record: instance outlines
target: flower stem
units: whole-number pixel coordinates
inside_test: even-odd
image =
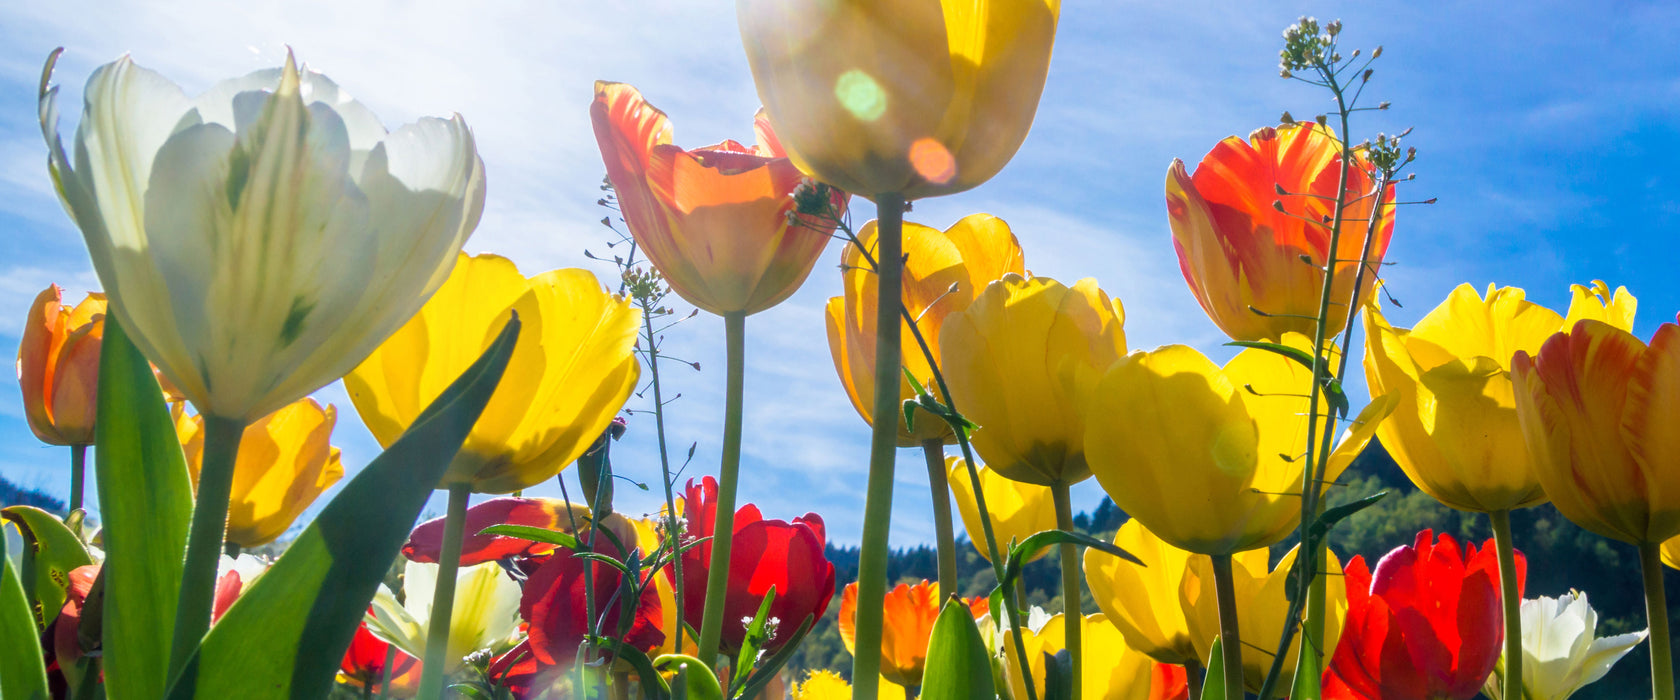
[[[76,444],[71,446],[71,488],[69,500],[69,510],[74,511],[83,508],[83,500],[85,477],[86,453],[87,445]]]
[[[733,312],[724,315],[726,334],[726,402],[720,473],[704,609],[698,645],[699,657],[704,663],[715,663],[719,648],[730,567],[741,445],[744,381],[745,313]]]
[[[922,445],[928,470],[937,542],[938,579],[940,600],[947,600],[954,595],[960,595],[961,589],[958,575],[953,523],[951,514],[949,485],[944,463],[944,449],[943,440],[936,438],[923,441]]]
[[[1489,512],[1498,558],[1504,620],[1504,662],[1503,697],[1518,700],[1524,697],[1522,664],[1523,656],[1520,606],[1521,602],[1515,562],[1515,557],[1509,509]]]
[[[902,227],[905,202],[896,192],[877,196],[878,268],[874,398],[871,452],[859,565],[855,644],[852,672],[854,700],[877,700],[882,639],[883,602],[885,596],[893,478],[898,431],[901,363]]]
[[[1201,700],[1201,694],[1206,672],[1204,668],[1199,664],[1195,663],[1191,663],[1184,666],[1186,672],[1189,700]]]
[[[1651,659],[1653,695],[1655,700],[1674,700],[1675,696],[1668,614],[1663,578],[1663,567],[1660,551],[1661,542],[1649,542],[1639,544],[1645,592]]]
[[[1071,661],[1070,700],[1082,700],[1082,635],[1083,617],[1081,601],[1081,574],[1077,546],[1071,543],[1062,543],[1060,547],[1060,563],[1064,614],[1065,648],[1069,653]],[[1059,481],[1051,487],[1056,513],[1057,529],[1068,532],[1074,532],[1069,484]]]
[[[387,650],[381,672],[382,677],[379,686],[379,699],[384,700],[387,698],[392,677],[392,668],[396,661],[397,646],[393,645],[387,645]]]
[[[1231,554],[1211,555],[1212,566],[1221,633],[1222,658],[1224,669],[1225,685],[1224,694],[1225,700],[1244,700],[1242,649],[1235,594]]]
[[[216,573],[222,550],[235,465],[240,442],[246,423],[240,420],[204,415],[205,441],[194,509],[190,527],[172,638],[168,677],[173,678],[184,666],[209,628],[216,585]]]
[[[469,483],[449,485],[449,497],[439,558],[439,568],[433,594],[421,680],[417,698],[441,698],[451,624],[452,611],[464,532],[464,522],[471,490]]]

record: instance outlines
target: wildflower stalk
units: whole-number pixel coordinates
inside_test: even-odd
[[[439,557],[439,568],[433,594],[421,680],[417,697],[426,698],[441,697],[457,577],[463,539],[466,513],[471,491],[470,484],[462,483],[449,485],[449,496]]]
[[[216,585],[216,575],[225,535],[233,477],[239,447],[246,422],[207,414],[204,418],[205,440],[195,504],[190,527],[172,638],[168,677],[174,678],[197,648],[209,628]]]
[[[719,484],[705,603],[698,645],[701,660],[710,663],[716,659],[720,643],[731,556],[741,443],[744,380],[745,312],[732,312],[724,315],[726,335],[726,402]]]
[[[666,531],[672,540],[675,598],[677,602],[675,613],[675,642],[673,649],[681,653],[684,630],[683,605],[685,590],[682,556],[677,553],[682,544],[681,529],[676,511],[674,497],[674,483],[669,460],[663,413],[664,400],[662,394],[658,364],[659,354],[652,321],[654,298],[644,297],[639,300],[643,313],[645,340],[649,345],[646,353],[655,405],[654,412],[666,506]]]

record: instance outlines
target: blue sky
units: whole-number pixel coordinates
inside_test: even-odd
[[[1389,253],[1388,284],[1404,305],[1389,317],[1408,326],[1461,282],[1522,286],[1539,303],[1561,309],[1570,283],[1603,278],[1640,296],[1642,337],[1680,308],[1672,267],[1680,252],[1680,178],[1668,161],[1680,146],[1680,7],[1671,3],[1156,3],[1067,0],[1049,78],[1033,131],[1009,168],[973,192],[917,203],[910,220],[943,228],[967,213],[986,210],[1012,223],[1033,273],[1069,280],[1092,276],[1127,305],[1127,337],[1134,348],[1186,342],[1217,356],[1229,355],[1179,276],[1163,205],[1163,178],[1172,157],[1194,163],[1221,138],[1270,124],[1286,109],[1301,119],[1330,108],[1324,93],[1276,75],[1281,30],[1301,14],[1344,19],[1347,47],[1385,46],[1370,94],[1395,105],[1391,112],[1360,115],[1355,138],[1411,127],[1420,157],[1406,199],[1439,198],[1439,204],[1402,209]],[[287,45],[368,105],[391,127],[428,115],[462,112],[478,139],[490,182],[485,218],[466,249],[506,254],[529,275],[558,267],[587,267],[609,278],[613,271],[581,255],[605,247],[597,187],[604,172],[587,118],[593,79],[631,82],[672,117],[678,143],[692,148],[726,138],[749,139],[756,97],[739,43],[733,5],[723,0],[617,0],[609,3],[261,2],[8,2],[0,16],[0,348],[13,352],[28,303],[50,282],[76,296],[96,285],[82,240],[51,194],[33,104],[40,65],[53,46],[68,47],[57,76],[64,89],[65,134],[75,128],[82,84],[93,68],[126,52],[197,93],[219,79],[280,63]],[[838,245],[833,245],[799,294],[750,320],[742,496],[774,518],[821,512],[837,542],[855,543],[859,536],[869,436],[835,378],[824,336],[821,305],[839,290]],[[681,449],[698,444],[690,474],[715,473],[722,402],[722,322],[704,314],[668,333],[668,351],[703,364],[704,372],[669,371],[670,435]],[[0,476],[62,496],[68,485],[66,450],[41,446],[28,431],[14,375],[0,372]],[[894,545],[931,541],[926,478],[919,453],[902,451],[893,518]],[[342,407],[335,439],[352,474],[378,451],[336,383],[316,395]],[[657,488],[658,465],[650,422],[637,420],[616,453],[621,473]],[[658,498],[621,487],[622,511],[652,511]],[[1075,509],[1093,508],[1101,491],[1090,481],[1075,490]],[[530,493],[559,496],[552,482]]]

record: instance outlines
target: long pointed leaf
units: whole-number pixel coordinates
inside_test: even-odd
[[[106,315],[97,397],[95,463],[106,559],[103,570],[107,580],[102,632],[103,663],[108,697],[112,700],[155,700],[166,691],[168,656],[181,580],[186,538],[193,505],[192,487],[179,441],[159,386],[147,360],[131,342],[114,315]]]
[[[1225,675],[1222,640],[1216,636],[1212,643],[1203,684],[1199,697],[1214,700],[1226,697],[1225,692],[1226,679]]]
[[[39,633],[25,597],[22,583],[7,556],[4,533],[0,533],[0,698],[19,698],[29,700],[44,700],[49,697]]]
[[[921,700],[969,700],[994,697],[996,692],[991,671],[989,652],[968,607],[954,599],[946,602],[930,635]]]
[[[397,441],[365,467],[291,545],[283,556],[221,618],[171,688],[170,698],[324,698],[330,693],[336,672],[366,608],[429,497],[492,395],[510,358],[520,325],[515,317],[476,362],[444,391]]]
[[[14,522],[23,536],[24,547],[19,574],[37,623],[43,627],[55,619],[67,598],[68,575],[71,570],[93,563],[83,543],[67,525],[53,514],[31,506],[12,506],[0,510],[0,518]]]

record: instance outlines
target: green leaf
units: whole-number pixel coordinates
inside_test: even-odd
[[[1199,697],[1211,700],[1217,700],[1225,697],[1225,677],[1223,661],[1222,643],[1220,637],[1215,637],[1212,643],[1203,684]]]
[[[536,542],[556,545],[571,550],[578,550],[581,546],[579,542],[571,533],[531,526],[507,524],[501,524],[488,527],[479,532],[480,536],[486,535],[505,536]]]
[[[1375,504],[1386,496],[1387,492],[1383,491],[1349,503],[1343,504],[1327,509],[1315,519],[1308,533],[1308,541],[1316,542],[1327,536],[1330,529],[1339,522]]]
[[[175,427],[149,362],[132,343],[114,315],[106,315],[97,397],[95,463],[106,560],[102,570],[108,592],[103,613],[102,643],[107,695],[113,700],[155,700],[167,690],[167,668],[193,501],[192,486]]]
[[[655,672],[675,672],[679,683],[671,688],[673,699],[680,695],[688,700],[723,700],[723,690],[712,671],[702,662],[693,656],[677,654],[666,654],[655,658],[652,663]]]
[[[40,637],[24,593],[22,582],[7,556],[4,532],[0,532],[0,697],[30,700],[46,700],[49,696]]]
[[[738,698],[757,698],[761,690],[774,679],[782,668],[789,662],[798,647],[810,631],[815,622],[815,616],[808,614],[806,618],[790,637],[778,649],[770,658],[758,664],[756,671],[737,695]]]
[[[954,599],[946,602],[934,626],[929,641],[921,699],[926,700],[968,700],[994,697],[996,692],[991,671],[990,654],[967,607]]]
[[[24,544],[19,574],[37,622],[43,628],[57,616],[67,598],[68,574],[73,569],[93,563],[83,543],[65,523],[51,513],[31,506],[13,506],[0,510],[0,518],[14,522],[22,535]]]
[[[322,511],[270,569],[238,599],[213,628],[171,687],[170,698],[323,698],[330,693],[338,667],[372,597],[431,494],[494,392],[513,350],[521,325],[515,316],[479,358],[427,408],[395,443],[369,463]]]
[[[753,618],[749,623],[743,639],[742,646],[736,657],[736,662],[732,671],[733,678],[731,682],[733,686],[739,687],[751,673],[756,662],[759,648],[769,639],[766,627],[772,605],[776,597],[776,589],[773,584],[768,590]]]
[[[644,681],[642,686],[643,696],[646,700],[659,700],[669,695],[670,690],[664,680],[654,669],[652,661],[641,651],[617,639],[592,635],[587,635],[586,641],[598,648],[611,651],[617,660],[628,663],[635,671],[638,677]]]
[[[1303,643],[1302,653],[1298,654],[1298,658],[1291,692],[1289,696],[1290,700],[1320,700],[1322,696],[1322,673],[1319,655],[1308,650]]]
[[[1139,565],[1144,565],[1141,560],[1110,542],[1079,533],[1057,530],[1052,530],[1034,534],[1010,549],[1003,584],[1011,584],[1019,577],[1025,562],[1038,552],[1049,547],[1069,543],[1096,549]]]
[[[1045,692],[1043,700],[1071,700],[1073,683],[1072,676],[1072,661],[1070,652],[1064,649],[1054,654],[1046,652],[1043,654],[1045,663]]]

